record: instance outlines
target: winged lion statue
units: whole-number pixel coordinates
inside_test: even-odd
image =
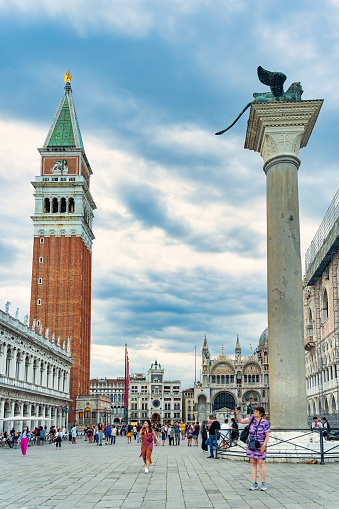
[[[271,91],[266,93],[254,93],[253,95],[254,99],[246,105],[232,124],[225,129],[216,133],[216,135],[221,135],[233,127],[243,114],[253,103],[270,102],[301,101],[301,95],[304,93],[300,82],[292,83],[286,92],[284,92],[283,85],[287,78],[285,74],[281,72],[272,72],[264,69],[263,67],[259,66],[257,70],[258,77],[260,82],[270,87]]]

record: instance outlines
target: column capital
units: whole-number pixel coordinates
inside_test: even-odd
[[[265,163],[272,158],[281,155],[291,155],[297,162],[300,148],[306,147],[324,100],[312,100],[310,101],[282,102],[260,103],[253,103],[251,107],[246,135],[245,148],[259,152],[263,158]]]

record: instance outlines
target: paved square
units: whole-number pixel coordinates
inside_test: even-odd
[[[281,508],[296,509],[300,508],[317,509],[324,508],[339,509],[338,487],[339,464],[314,465],[298,464],[266,464],[268,492],[248,491],[251,481],[249,462],[238,462],[222,459],[207,459],[207,453],[203,453],[200,447],[187,447],[187,441],[183,441],[180,446],[171,447],[167,445],[154,448],[153,459],[149,474],[144,474],[143,463],[139,458],[140,446],[133,440],[129,446],[125,437],[117,437],[117,445],[89,446],[81,438],[76,446],[64,441],[60,451],[48,444],[28,448],[27,457],[23,458],[20,450],[0,449],[1,479],[0,508],[13,509],[29,509],[112,508],[135,509],[141,508],[192,509],[213,508],[217,509],[236,508]]]

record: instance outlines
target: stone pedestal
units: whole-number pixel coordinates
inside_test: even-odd
[[[270,414],[272,428],[291,429],[307,429],[307,410],[304,351],[302,277],[300,246],[298,187],[299,149],[306,146],[323,102],[322,100],[296,102],[258,103],[251,106],[246,136],[245,147],[260,153],[264,160],[264,171],[267,177],[267,282],[270,402]]]

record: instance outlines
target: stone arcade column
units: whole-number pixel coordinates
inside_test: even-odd
[[[267,205],[267,283],[270,404],[271,427],[286,429],[292,426],[299,429],[307,428],[307,408],[305,370],[303,319],[302,271],[301,267],[298,187],[299,149],[306,146],[322,105],[322,100],[294,102],[259,103],[251,105],[245,144],[245,148],[259,152],[264,160],[264,171],[266,175]]]

